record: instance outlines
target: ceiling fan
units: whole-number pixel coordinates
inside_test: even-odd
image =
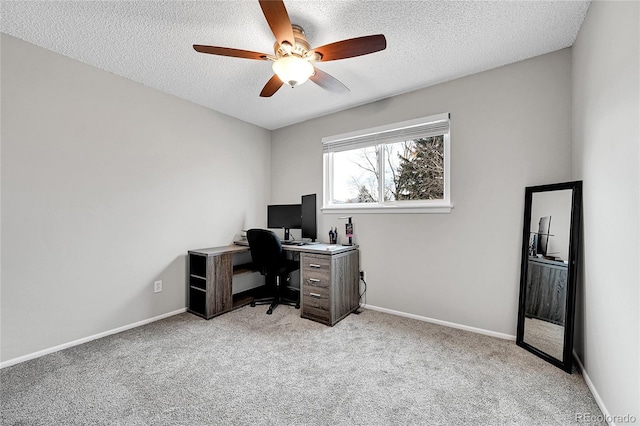
[[[305,36],[302,28],[296,25],[292,25],[284,4],[282,0],[258,0],[264,15],[276,39],[273,55],[245,50],[213,46],[193,45],[194,50],[202,53],[241,58],[272,61],[274,74],[261,91],[260,97],[270,97],[285,83],[293,87],[301,84],[309,79],[323,88],[333,92],[348,92],[348,88],[334,77],[313,66],[310,62],[323,62],[361,56],[386,49],[386,39],[382,34],[359,37],[336,42],[312,49]]]

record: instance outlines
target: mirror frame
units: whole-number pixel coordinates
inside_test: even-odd
[[[582,203],[582,181],[573,181],[554,184],[526,187],[524,217],[522,239],[520,288],[518,318],[516,344],[554,365],[571,374],[573,362],[573,346],[575,311],[576,285],[581,227]],[[565,322],[563,356],[562,360],[555,358],[524,341],[524,327],[526,303],[526,293],[528,266],[531,218],[533,194],[568,189],[572,190],[571,217],[569,240],[569,256],[567,268],[567,286],[565,312]]]

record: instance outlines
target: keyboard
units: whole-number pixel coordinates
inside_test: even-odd
[[[284,240],[280,242],[283,245],[290,245],[301,246],[305,244],[304,242],[292,240]]]

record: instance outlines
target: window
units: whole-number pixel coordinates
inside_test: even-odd
[[[409,213],[414,212],[447,212],[451,211],[449,180],[449,158],[450,148],[449,113],[437,115],[350,133],[323,138],[324,182],[324,210],[340,212],[352,212],[356,211]]]

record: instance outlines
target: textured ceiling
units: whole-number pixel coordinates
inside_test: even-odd
[[[387,38],[387,50],[370,55],[318,64],[318,68],[329,73],[350,88],[349,94],[335,95],[310,82],[292,89],[284,85],[272,98],[260,98],[259,93],[272,75],[271,62],[206,55],[193,51],[192,44],[212,45],[272,53],[274,39],[257,1],[124,1],[61,2],[3,1],[1,27],[3,32],[102,69],[268,129],[274,129],[330,113],[568,47],[573,44],[589,6],[589,1],[485,2],[481,1],[305,1],[287,0],[286,4],[292,23],[302,26],[312,47],[350,38],[381,33]]]

